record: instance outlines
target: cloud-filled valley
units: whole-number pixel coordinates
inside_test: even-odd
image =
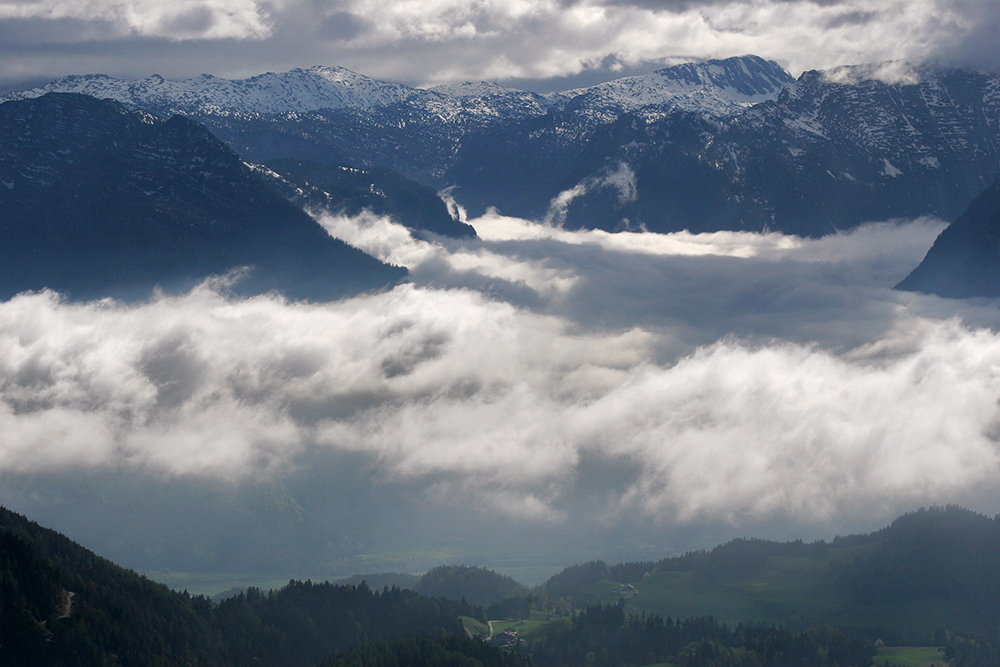
[[[1000,317],[988,302],[945,300],[891,290],[920,259],[944,224],[934,220],[881,223],[821,239],[739,233],[665,235],[566,231],[491,213],[474,221],[479,240],[415,240],[387,219],[319,217],[331,233],[387,261],[409,267],[413,280],[392,290],[330,303],[289,302],[276,295],[239,299],[226,295],[225,281],[209,282],[184,295],[157,295],[142,303],[71,303],[50,292],[22,294],[0,305],[0,477],[7,481],[5,504],[45,506],[38,493],[18,496],[16,480],[42,476],[107,475],[235,486],[281,482],[295,494],[297,482],[335,468],[339,486],[363,477],[378,484],[352,487],[354,504],[407,517],[415,504],[464,514],[462,522],[435,524],[446,540],[493,516],[525,531],[571,529],[598,534],[624,522],[656,527],[666,535],[696,524],[729,526],[736,535],[782,520],[786,532],[823,536],[828,528],[864,529],[915,506],[956,501],[995,514],[1000,496]]]

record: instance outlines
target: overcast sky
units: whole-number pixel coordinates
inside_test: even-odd
[[[156,73],[175,79],[205,73],[233,78],[314,65],[340,65],[373,77],[417,86],[467,80],[495,80],[543,92],[586,84],[630,73],[646,72],[673,61],[753,54],[776,60],[791,72],[896,59],[933,60],[997,69],[1000,64],[1000,6],[993,0],[754,0],[748,3],[719,0],[317,0],[0,0],[0,85],[9,88],[71,74],[97,73],[140,78]]]

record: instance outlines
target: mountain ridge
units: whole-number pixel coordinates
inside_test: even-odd
[[[250,265],[251,272],[231,288],[238,293],[256,293],[279,289],[292,298],[327,299],[385,286],[400,279],[406,271],[386,265],[328,235],[312,218],[270,188],[231,150],[195,121],[178,115],[165,120],[144,112],[129,111],[119,103],[81,95],[52,93],[42,97],[0,104],[0,206],[5,213],[0,230],[0,292],[5,298],[24,290],[56,289],[76,298],[143,298],[157,285],[167,290],[186,289],[209,277]]]
[[[120,95],[133,108],[187,113],[247,159],[259,163],[280,159],[347,165],[361,169],[388,168],[436,190],[453,188],[452,195],[473,217],[492,207],[507,215],[543,220],[563,193],[574,193],[558,216],[568,228],[645,229],[652,231],[773,231],[816,237],[877,220],[933,215],[947,219],[957,216],[969,200],[1000,175],[1000,76],[976,71],[894,63],[805,72],[795,80],[776,64],[751,55],[684,65],[546,96],[482,82],[418,89],[377,81],[340,68],[309,68],[233,81],[207,77],[186,80],[194,88],[181,93],[184,82],[109,83],[110,77],[69,78],[0,98],[31,96],[64,85],[96,94]],[[611,187],[621,174],[633,175],[627,188]],[[123,92],[132,84],[146,86],[144,95]],[[156,96],[161,89],[174,97]]]
[[[537,113],[586,95],[611,101],[625,111],[655,105],[701,110],[718,115],[770,98],[794,79],[776,63],[751,55],[672,66],[644,76],[623,78],[585,88],[543,95],[486,82],[470,82],[442,85],[424,89],[377,80],[338,66],[316,66],[231,80],[207,74],[180,80],[169,80],[155,74],[145,79],[122,79],[101,74],[77,75],[60,78],[41,86],[0,96],[0,102],[39,96],[48,92],[72,92],[119,101],[130,108],[142,108],[169,113],[285,114],[349,108],[367,111],[407,103],[453,116],[466,101],[493,98],[524,98],[533,101]]]

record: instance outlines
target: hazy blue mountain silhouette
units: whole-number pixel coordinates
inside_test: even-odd
[[[1000,297],[1000,181],[997,181],[973,200],[965,212],[940,234],[922,261],[895,289],[919,292],[953,298],[982,297]]]
[[[178,115],[166,120],[141,111],[130,111],[118,103],[76,94],[50,94],[34,99],[0,104],[0,297],[5,298],[22,291],[52,288],[79,299],[109,296],[143,299],[156,285],[167,290],[188,288],[207,277],[247,266],[250,272],[232,288],[240,294],[277,290],[292,298],[327,299],[384,286],[404,277],[405,269],[387,266],[328,235],[314,220],[279,194],[201,125]]]

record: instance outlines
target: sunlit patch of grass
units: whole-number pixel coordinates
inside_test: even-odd
[[[891,667],[929,667],[933,666],[940,667],[948,667],[948,663],[944,659],[944,652],[940,648],[932,647],[903,647],[881,646],[875,658],[875,664],[880,667],[887,661]]]
[[[461,616],[460,618],[463,624],[463,627],[475,637],[489,634],[489,629],[487,625],[476,619],[466,616]]]

